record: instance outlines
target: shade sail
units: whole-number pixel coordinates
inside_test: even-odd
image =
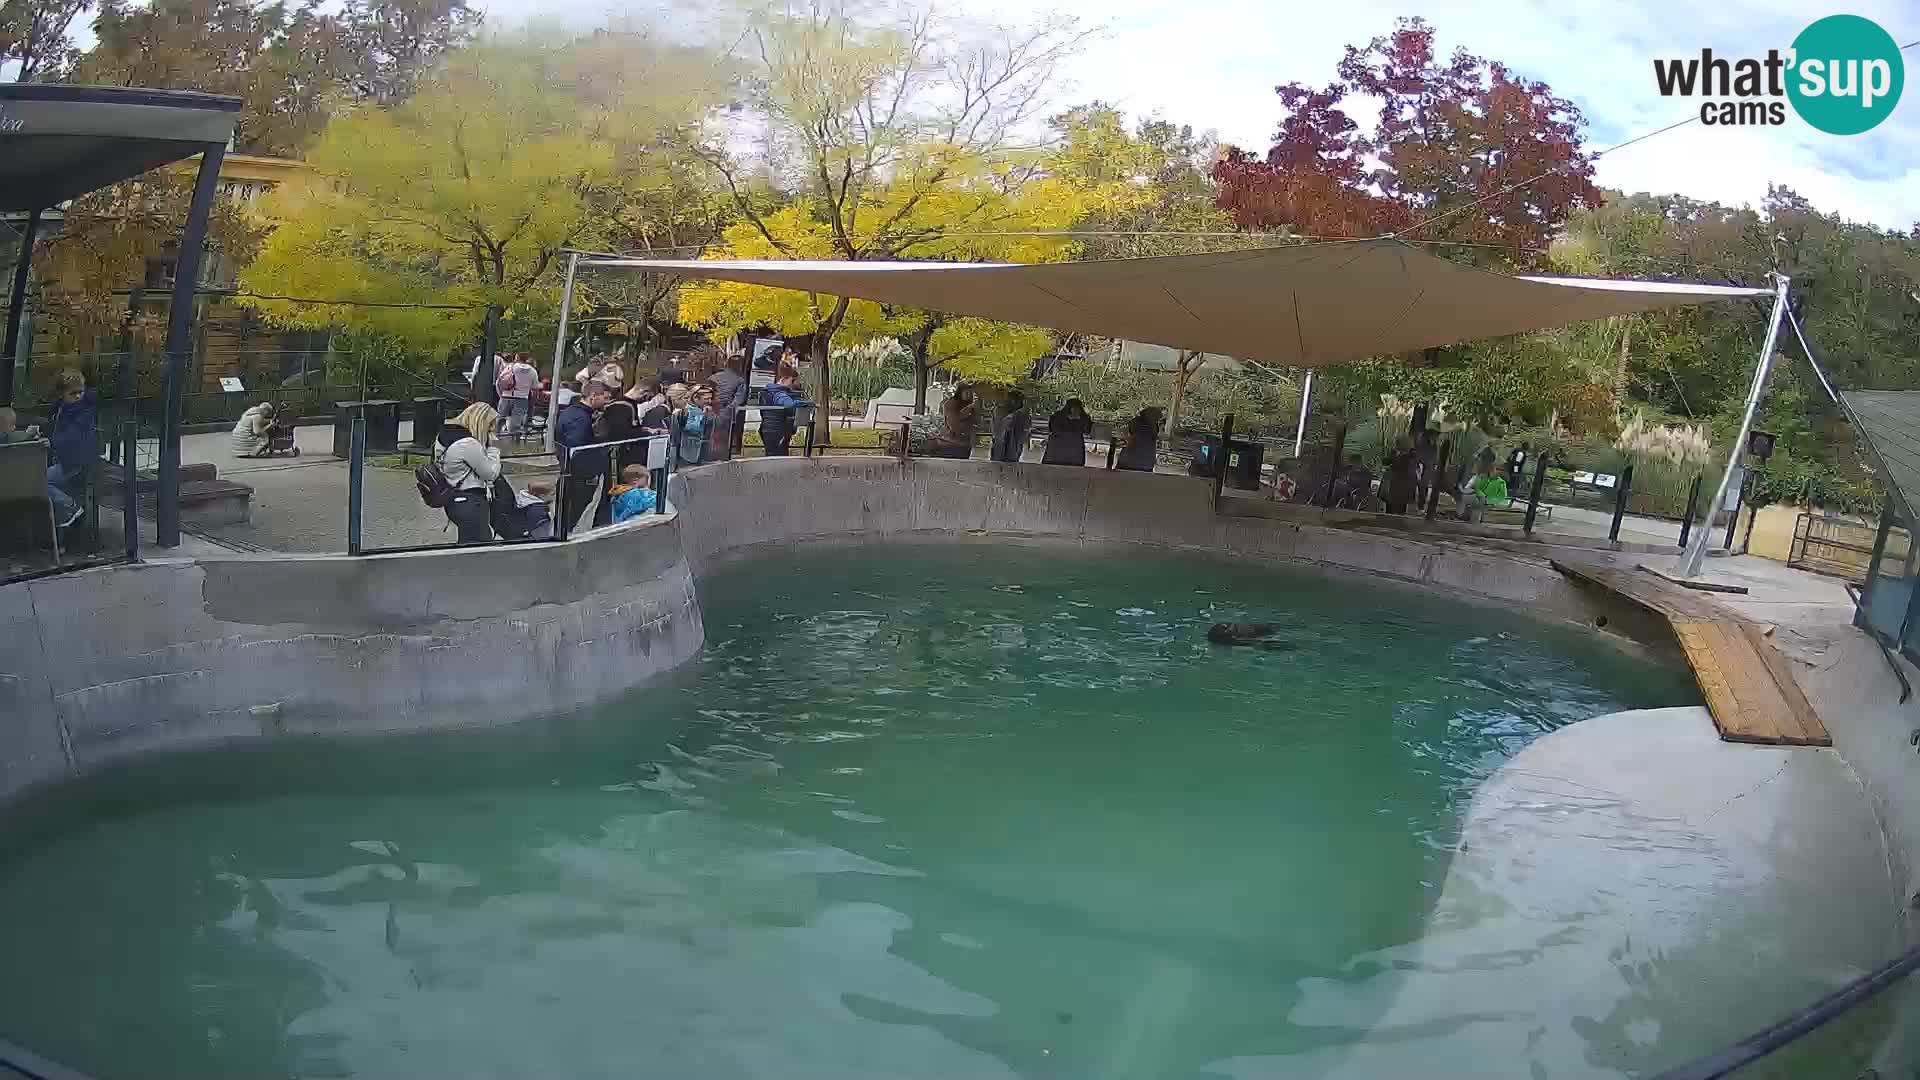
[[[49,84],[0,84],[0,211],[44,209],[118,181],[203,152],[209,144],[224,144],[231,138],[241,105],[240,99],[194,92]]]
[[[976,316],[1294,366],[1313,366],[1556,327],[1605,317],[1735,298],[1771,296],[1771,290],[1695,284],[1500,275],[1444,260],[1398,240],[1382,239],[1190,255],[1030,265],[893,262],[666,260],[583,257],[581,266],[623,267],[810,291],[967,316]]]

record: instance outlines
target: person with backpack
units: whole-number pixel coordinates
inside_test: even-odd
[[[502,473],[500,450],[494,442],[499,413],[492,407],[476,401],[465,409],[438,436],[443,445],[438,468],[445,485],[443,509],[449,521],[456,529],[459,543],[485,543],[494,537],[491,522],[493,486]],[[428,495],[423,487],[423,500]]]
[[[604,382],[587,383],[584,398],[563,390],[561,408],[556,418],[554,441],[565,469],[565,491],[560,508],[559,525],[570,534],[588,505],[592,502],[609,469],[609,456],[606,448],[590,446],[599,441],[594,434],[595,414],[608,403],[609,392]],[[604,498],[593,519],[596,526],[611,523],[611,507]]]
[[[805,391],[798,383],[799,373],[793,365],[783,360],[778,365],[773,383],[762,389],[759,433],[766,456],[789,456],[790,443],[795,433],[796,421],[793,409],[809,404]]]
[[[504,419],[505,435],[509,438],[519,438],[526,430],[529,423],[532,391],[539,377],[527,353],[516,353],[508,364],[503,367],[498,376],[496,386],[499,395],[501,415]]]

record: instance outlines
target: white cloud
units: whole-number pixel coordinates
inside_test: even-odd
[[[1608,146],[1695,114],[1697,103],[1659,97],[1652,74],[1653,58],[1696,54],[1704,46],[1730,57],[1761,55],[1770,47],[1785,48],[1813,17],[1802,0],[1749,0],[1738,5],[1647,0],[1575,5],[1537,0],[1504,3],[1361,0],[1278,3],[1268,0],[1206,0],[1178,5],[1152,0],[1044,0],[1041,4],[1105,27],[1105,34],[1072,63],[1060,105],[1101,98],[1135,113],[1214,130],[1225,141],[1264,150],[1280,114],[1273,86],[1291,80],[1329,82],[1344,47],[1389,32],[1398,16],[1421,13],[1438,29],[1442,51],[1463,47],[1548,83],[1587,113],[1593,147]],[[1769,182],[1787,184],[1825,209],[1902,230],[1920,217],[1920,87],[1909,87],[1893,117],[1872,132],[1849,138],[1824,135],[1792,118],[1781,128],[1713,129],[1694,123],[1621,151],[1598,166],[1605,186],[1681,194],[1736,204],[1760,202]],[[535,6],[532,0],[481,0],[495,19],[564,15],[593,20],[605,12],[605,0],[567,0]],[[1903,44],[1920,37],[1920,14],[1908,0],[1855,0],[1846,9],[1879,22]],[[1017,24],[1031,19],[1037,6],[1023,0],[973,0],[965,13]],[[1912,81],[1920,84],[1920,48],[1907,53]]]

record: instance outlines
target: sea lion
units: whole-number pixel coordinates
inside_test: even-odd
[[[1218,623],[1211,626],[1206,634],[1210,643],[1240,646],[1255,646],[1267,648],[1288,649],[1292,647],[1289,643],[1268,640],[1282,628],[1275,624]]]

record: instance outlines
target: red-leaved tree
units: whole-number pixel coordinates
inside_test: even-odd
[[[1287,113],[1265,158],[1231,147],[1215,167],[1220,206],[1244,229],[1288,229],[1307,236],[1370,237],[1393,232],[1415,240],[1448,240],[1506,248],[1515,263],[1532,262],[1575,208],[1600,204],[1590,156],[1582,150],[1584,119],[1578,109],[1541,82],[1518,78],[1506,67],[1458,49],[1444,64],[1435,59],[1433,27],[1413,17],[1363,48],[1348,46],[1334,82],[1319,90],[1295,81],[1275,88]],[[1365,134],[1342,106],[1350,95],[1372,99],[1380,114],[1372,132]]]

